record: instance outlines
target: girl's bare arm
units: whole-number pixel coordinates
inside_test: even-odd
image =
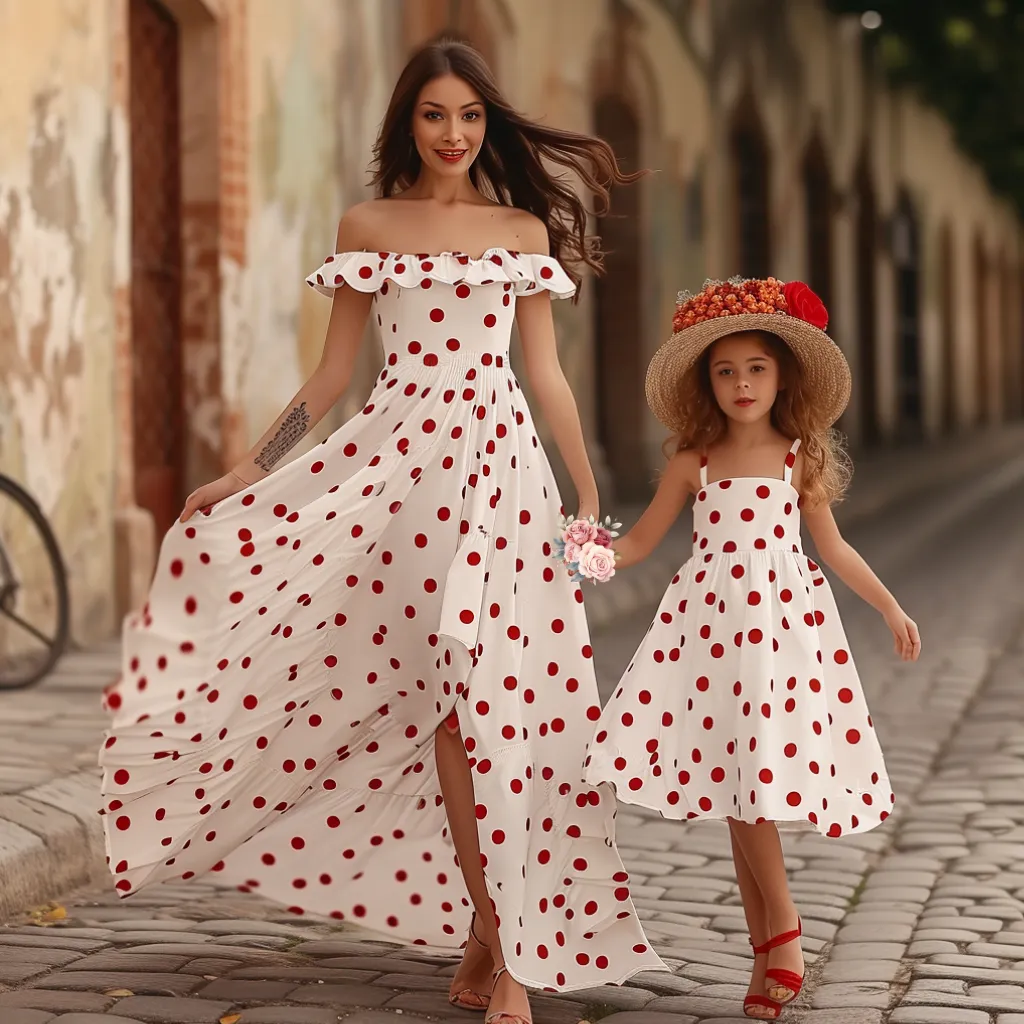
[[[690,494],[694,493],[696,475],[699,471],[699,455],[692,451],[682,451],[673,456],[662,475],[655,495],[650,504],[633,528],[614,543],[617,567],[628,567],[648,557],[661,541],[680,514]]]

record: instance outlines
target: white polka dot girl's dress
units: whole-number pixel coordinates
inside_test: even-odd
[[[734,478],[708,482],[708,461],[703,458],[694,509],[694,553],[671,582],[651,626],[602,715],[587,757],[586,781],[614,783],[619,799],[651,808],[672,819],[733,818],[750,823],[768,820],[801,824],[832,837],[872,829],[889,815],[894,796],[831,589],[819,567],[801,551],[799,497],[791,482],[799,439],[787,455],[782,478]]]
[[[386,361],[364,409],[320,446],[166,535],[148,604],[124,626],[124,676],[106,698],[114,720],[102,751],[104,814],[110,867],[124,896],[149,883],[205,874],[307,911],[421,944],[458,946],[468,935],[470,904],[450,838],[434,763],[433,732],[455,711],[470,756],[482,857],[510,972],[523,983],[563,990],[621,981],[640,970],[665,966],[645,942],[615,844],[613,793],[582,783],[581,766],[599,706],[582,593],[550,559],[561,507],[552,473],[508,360],[516,297],[544,289],[566,298],[575,287],[555,259],[494,249],[478,260],[454,253],[434,257],[352,252],[333,256],[307,281],[325,296],[341,285],[372,293]]]

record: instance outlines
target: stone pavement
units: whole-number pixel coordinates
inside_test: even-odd
[[[804,994],[784,1017],[799,1024],[1024,1023],[1024,788],[1024,702],[1015,699],[1024,679],[1024,530],[1024,465],[1019,461],[905,502],[882,519],[861,519],[847,534],[891,586],[921,626],[926,654],[917,666],[895,663],[887,632],[875,613],[836,588],[899,800],[892,819],[875,832],[831,842],[811,834],[787,837],[788,863],[805,926],[804,946],[810,969]],[[44,929],[14,914],[0,935],[1,1024],[152,1022],[250,1024],[393,1024],[400,1017],[466,1021],[443,1000],[455,961],[438,951],[394,947],[327,923],[295,918],[254,898],[200,884],[164,887],[119,903],[104,880],[66,897],[69,919]],[[670,1020],[724,1024],[737,1020],[749,958],[723,825],[686,826],[623,807],[617,829],[638,909],[674,973],[641,975],[625,986],[534,999],[537,1024],[603,1019],[609,1024],[666,1024]],[[86,841],[95,803],[94,744],[75,762],[83,737],[102,723],[93,703],[85,721],[74,710],[112,665],[110,652],[69,659],[57,677],[34,694],[1,696],[0,713],[13,701],[18,718],[4,717],[4,752],[15,751],[23,770],[11,814],[22,814],[25,858],[46,857],[55,898],[72,882],[60,874],[75,841]],[[650,607],[594,636],[602,688],[606,697],[648,623]],[[51,809],[66,831],[65,853],[28,842],[39,828],[29,808]],[[54,755],[69,756],[72,774],[47,783],[31,769]],[[2,861],[0,892],[9,886],[7,861]]]

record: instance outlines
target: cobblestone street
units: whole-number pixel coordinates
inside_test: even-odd
[[[1024,1024],[1024,639],[1024,461],[1018,458],[908,500],[878,518],[858,520],[847,534],[921,626],[925,654],[916,666],[896,663],[887,629],[876,613],[834,584],[897,795],[895,814],[874,832],[835,841],[812,835],[787,837],[788,865],[803,921],[809,980],[782,1018],[799,1024]],[[24,772],[23,782],[2,784],[1,817],[22,823],[26,848],[48,859],[54,898],[66,906],[68,918],[44,927],[24,915],[16,878],[0,878],[8,920],[0,944],[0,1024],[217,1024],[393,1024],[398,1019],[470,1020],[447,1005],[445,996],[456,961],[446,952],[374,942],[334,925],[299,919],[252,897],[200,884],[165,886],[120,903],[102,877],[68,894],[61,853],[35,839],[32,816],[41,802],[66,819],[68,844],[94,841],[95,742],[102,723],[95,697],[104,673],[112,672],[114,650],[69,658],[56,678],[38,692],[2,698],[3,780],[12,766]],[[532,999],[537,1024],[569,1024],[601,1018],[608,1024],[731,1024],[739,1019],[751,959],[723,824],[681,825],[623,806],[617,835],[647,932],[674,972],[636,976],[627,986]],[[607,698],[654,612],[651,606],[594,635],[603,699]]]

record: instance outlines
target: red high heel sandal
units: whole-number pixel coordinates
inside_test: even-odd
[[[776,982],[777,986],[789,989],[792,995],[777,1001],[784,1005],[796,999],[802,989],[804,975],[784,969],[776,968],[766,970],[766,979]],[[798,918],[798,925],[796,929],[778,935],[770,939],[763,948],[767,951],[799,939],[802,934],[802,921]],[[772,987],[766,985],[766,990]]]
[[[766,995],[760,994],[747,994],[743,1001],[743,1010],[746,1017],[759,1020],[778,1020],[782,1010],[782,1004]],[[751,939],[751,946],[755,955],[762,955],[767,954],[770,948],[768,943],[756,947]],[[773,1011],[773,1016],[767,1017],[748,1012],[755,1007],[765,1008]]]

